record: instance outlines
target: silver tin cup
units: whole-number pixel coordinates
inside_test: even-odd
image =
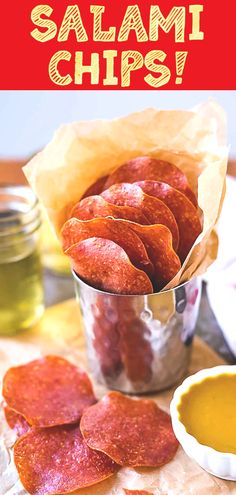
[[[188,367],[191,351],[191,347],[198,313],[201,294],[201,281],[198,277],[180,286],[170,290],[150,295],[138,295],[132,296],[111,294],[93,288],[85,283],[73,272],[76,294],[82,312],[89,366],[95,380],[111,389],[115,389],[123,392],[137,394],[163,390],[178,382],[185,374]]]

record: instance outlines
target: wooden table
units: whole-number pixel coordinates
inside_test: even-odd
[[[177,453],[171,462],[159,469],[123,468],[112,478],[92,487],[78,491],[76,495],[124,495],[123,488],[145,490],[149,491],[155,495],[236,495],[236,483],[224,481],[210,475],[203,470],[193,461],[187,457],[180,446]],[[9,366],[19,364],[46,354],[52,353],[59,354],[70,359],[76,364],[87,367],[81,318],[78,306],[74,299],[54,306],[46,310],[40,323],[31,331],[14,339],[0,339],[0,375],[1,377]],[[3,491],[4,483],[14,483],[10,495],[24,495],[19,484],[13,463],[6,468],[4,459],[8,458],[9,432],[3,420],[0,423],[0,436],[3,440],[0,444],[0,495],[6,495],[7,491]],[[191,374],[203,368],[215,366],[225,362],[198,338],[195,338],[189,372]],[[173,389],[152,396],[162,408],[168,409],[173,392]],[[95,384],[95,392],[99,398],[105,393],[104,387]]]

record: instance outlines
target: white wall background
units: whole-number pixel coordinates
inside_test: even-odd
[[[215,98],[225,109],[228,119],[228,139],[231,146],[231,156],[236,158],[236,91],[102,91],[0,91],[0,157],[26,157],[43,147],[51,138],[54,130],[63,123],[81,119],[110,118],[123,115],[130,112],[153,106],[163,109],[175,109],[179,108],[188,109],[210,97]]]

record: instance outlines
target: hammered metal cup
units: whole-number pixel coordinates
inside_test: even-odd
[[[138,394],[159,391],[170,387],[181,379],[186,374],[191,352],[191,346],[198,314],[201,292],[201,281],[198,277],[180,286],[170,290],[150,295],[138,295],[132,296],[111,294],[93,288],[85,283],[73,272],[76,294],[82,312],[86,341],[89,366],[95,380],[109,388],[128,393]]]

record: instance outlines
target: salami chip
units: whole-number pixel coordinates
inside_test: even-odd
[[[123,249],[111,240],[94,237],[80,242],[71,246],[65,253],[71,258],[74,271],[86,282],[93,287],[108,292],[120,294],[149,294],[153,292],[153,288],[150,280],[145,272],[134,267],[126,253]]]
[[[185,174],[176,166],[168,162],[149,157],[142,156],[144,157],[138,157],[127,162],[116,169],[108,178],[104,186],[104,190],[117,183],[126,182],[133,183],[138,181],[151,180],[164,182],[179,190],[185,194],[196,207],[197,205],[197,200],[195,195],[189,185]]]
[[[10,368],[5,375],[3,382],[3,396],[8,406],[18,413],[22,415],[30,425],[41,427],[50,427],[56,425],[75,423],[79,420],[83,412],[87,407],[96,402],[91,383],[87,374],[66,360],[58,356],[48,356],[32,361],[24,365]]]
[[[116,184],[102,193],[103,198],[109,202],[119,206],[126,206],[139,208],[148,219],[150,224],[162,224],[167,226],[172,233],[174,250],[177,250],[179,242],[179,233],[177,224],[174,215],[164,203],[158,199],[144,193],[141,187],[134,184],[124,183]]]
[[[30,428],[29,424],[27,422],[23,416],[17,413],[12,409],[7,406],[5,407],[4,408],[4,412],[6,420],[9,426],[12,430],[14,430],[18,437],[19,437],[25,434]]]
[[[96,236],[96,237],[108,239],[115,242],[117,244],[122,247],[130,259],[131,263],[138,268],[144,270],[149,276],[153,276],[154,270],[153,265],[149,259],[144,245],[140,238],[125,224],[111,218],[98,218],[87,221],[83,221],[73,218],[67,221],[64,225],[61,232],[63,247],[64,251],[74,244],[86,239]]]
[[[96,405],[92,406],[85,411],[82,417],[80,426],[82,434],[88,446],[105,453],[118,464],[122,466],[136,466],[157,467],[165,464],[173,458],[178,448],[178,443],[176,439],[172,428],[170,416],[159,408],[153,400],[137,400],[129,398],[118,392],[110,392],[103,397]]]
[[[172,237],[170,231],[166,226],[157,224],[155,225],[144,226],[131,222],[127,222],[130,228],[132,228],[141,239],[145,245],[148,255],[154,266],[154,288],[159,290],[165,286],[177,273],[181,267],[180,259],[173,249],[172,244]],[[123,223],[127,223],[124,220]]]
[[[89,196],[95,195],[99,195],[103,190],[105,183],[108,177],[109,176],[104,176],[100,178],[87,189],[83,195],[81,199],[83,199]]]
[[[136,490],[122,489],[124,490],[124,494],[127,495],[153,495],[153,493],[143,490]]]
[[[14,461],[19,474],[20,479],[25,489],[32,495],[46,495],[68,493],[83,487],[90,486],[99,482],[111,476],[118,470],[118,466],[107,456],[103,453],[92,450],[87,446],[80,432],[79,426],[71,425],[42,429],[33,429],[18,440],[14,447]]]
[[[124,219],[128,220],[142,224],[150,224],[150,223],[144,214],[140,209],[132,207],[119,207],[113,204],[109,203],[103,198],[100,196],[91,196],[82,200],[74,206],[70,214],[70,218],[73,217],[77,218],[81,220],[90,220],[94,218],[101,217],[110,217],[120,219]]]
[[[153,196],[163,201],[167,205],[174,215],[179,229],[179,241],[178,254],[181,260],[184,261],[196,239],[202,230],[200,221],[197,209],[193,205],[191,201],[182,193],[176,189],[163,182],[153,181],[142,181],[135,184],[139,185],[146,194]]]

